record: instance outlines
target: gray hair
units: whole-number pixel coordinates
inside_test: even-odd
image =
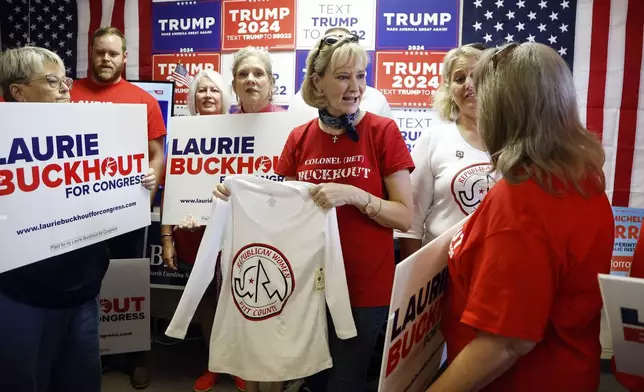
[[[248,46],[237,51],[234,55],[234,59],[232,71],[233,77],[233,84],[240,66],[242,62],[248,58],[252,57],[256,57],[262,64],[268,76],[272,86],[276,83],[272,69],[272,62],[270,54],[266,49],[250,46]]]
[[[221,114],[227,114],[232,104],[232,98],[227,88],[225,88],[224,80],[221,74],[212,70],[202,70],[196,75],[194,77],[189,87],[189,90],[187,94],[187,106],[191,116],[197,115],[195,97],[199,83],[202,78],[206,78],[213,82],[220,92],[221,98]]]
[[[11,94],[10,89],[11,84],[28,82],[32,78],[39,72],[42,72],[44,63],[49,62],[54,63],[64,69],[64,64],[62,60],[56,53],[44,48],[33,46],[27,46],[19,48],[6,50],[4,53],[0,54],[0,92],[3,98],[7,102],[16,102]]]

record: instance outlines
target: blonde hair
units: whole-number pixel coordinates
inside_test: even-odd
[[[44,63],[49,62],[53,63],[64,70],[65,68],[63,61],[57,54],[45,48],[34,46],[24,46],[24,47],[13,49],[9,49],[0,54],[0,92],[3,98],[7,102],[16,102],[15,98],[11,95],[10,88],[10,84],[21,83],[25,83],[34,77],[37,73],[42,72]]]
[[[215,84],[220,93],[221,99],[221,114],[227,114],[232,104],[232,97],[225,85],[222,75],[213,70],[201,70],[191,81],[187,95],[187,105],[190,115],[197,115],[195,97],[198,87],[198,85],[202,78],[206,78]]]
[[[483,52],[482,50],[475,46],[469,45],[464,45],[460,47],[452,49],[445,55],[443,62],[443,66],[440,85],[433,100],[433,107],[443,121],[455,121],[461,113],[453,98],[450,87],[452,74],[456,63],[460,60],[478,60]]]
[[[355,42],[351,42],[349,37],[344,36],[333,45],[328,45],[323,42],[324,38],[319,39],[315,46],[309,52],[306,63],[306,74],[301,89],[301,94],[305,103],[315,108],[322,109],[328,106],[327,100],[323,93],[317,90],[313,82],[313,78],[316,73],[319,77],[323,77],[327,70],[333,70],[355,61],[364,64],[365,69],[369,63],[370,59],[365,49]]]
[[[478,129],[491,156],[493,166],[511,183],[518,183],[532,178],[547,192],[554,193],[553,176],[563,182],[566,187],[573,186],[582,196],[588,196],[588,189],[582,185],[590,179],[598,192],[605,191],[605,179],[602,167],[605,159],[603,147],[597,137],[583,127],[578,114],[575,88],[570,70],[560,55],[548,46],[536,43],[519,44],[507,44],[497,49],[485,51],[474,72],[474,78],[478,101]]]
[[[127,50],[127,41],[125,36],[119,29],[109,26],[105,26],[107,27],[102,27],[98,29],[93,33],[92,38],[92,47],[95,43],[96,39],[105,36],[114,35],[120,38],[122,42],[122,50],[124,54]]]

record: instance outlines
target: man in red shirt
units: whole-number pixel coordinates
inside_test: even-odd
[[[147,122],[149,165],[159,176],[163,173],[164,159],[164,145],[166,130],[161,110],[157,101],[147,92],[122,78],[122,73],[127,61],[127,45],[125,37],[122,32],[113,27],[102,27],[93,34],[90,54],[91,68],[90,75],[86,78],[76,81],[71,96],[71,101],[79,103],[112,103],[145,104],[147,108]],[[119,236],[108,241],[111,259],[143,258],[144,242],[144,229],[139,229]],[[131,353],[129,357],[132,363],[131,376],[131,383],[134,388],[141,389],[147,387],[150,382],[150,377],[145,364],[145,355],[141,353]],[[154,199],[158,186],[150,191],[151,203]]]

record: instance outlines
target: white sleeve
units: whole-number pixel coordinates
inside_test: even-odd
[[[215,198],[207,227],[199,247],[194,266],[173,317],[166,331],[166,335],[175,338],[184,339],[189,325],[200,302],[208,286],[214,278],[216,262],[223,241],[224,233],[230,215],[231,203]]]
[[[434,174],[431,165],[432,146],[431,139],[432,128],[423,130],[422,134],[412,150],[411,155],[416,168],[411,174],[411,179],[413,194],[413,204],[414,210],[412,223],[410,229],[405,233],[396,231],[395,236],[399,238],[423,239],[425,221],[429,213],[429,210],[432,204],[434,195]]]
[[[341,339],[349,339],[357,336],[357,332],[352,313],[344,265],[344,260],[342,254],[337,222],[336,209],[328,210],[327,225],[325,236],[325,255],[324,259],[325,277],[325,294],[327,303],[333,322],[337,336]]]

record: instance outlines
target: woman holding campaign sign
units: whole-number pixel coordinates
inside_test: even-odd
[[[362,391],[372,351],[386,318],[392,286],[394,269],[393,229],[407,230],[412,218],[410,173],[414,166],[398,128],[393,120],[359,110],[359,106],[366,86],[365,71],[369,60],[368,55],[358,42],[358,37],[350,34],[328,34],[319,41],[308,55],[306,77],[302,89],[302,96],[308,105],[318,108],[320,117],[296,128],[290,134],[275,172],[289,179],[315,183],[310,193],[320,208],[336,207],[341,242],[354,318],[359,336],[348,340],[339,340],[329,317],[329,346],[333,362],[333,368],[308,380],[309,387],[315,391]],[[217,197],[225,199],[230,195],[224,185],[218,185],[214,193]]]
[[[612,209],[605,194],[604,153],[600,140],[582,126],[579,118],[572,75],[566,63],[556,51],[544,45],[533,43],[516,44],[512,43],[485,52],[474,70],[475,90],[478,98],[479,130],[492,159],[492,166],[504,176],[491,190],[468,221],[452,240],[449,253],[449,286],[445,293],[441,328],[447,343],[449,367],[428,390],[433,392],[471,390],[504,391],[596,391],[599,384],[601,347],[599,341],[602,302],[597,275],[609,272],[614,238]]]
[[[169,268],[175,270],[179,269],[189,273],[192,269],[206,227],[199,227],[193,216],[188,216],[180,226],[162,225],[161,232],[162,255],[165,265]],[[219,73],[211,70],[204,70],[195,75],[190,85],[187,97],[187,104],[190,115],[216,115],[227,114],[231,106],[232,98],[225,86],[223,78]],[[221,269],[217,266],[215,280],[212,282],[198,307],[199,320],[205,343],[209,345],[211,332],[221,285]],[[197,379],[193,387],[194,391],[210,391],[217,383],[220,375],[206,370],[203,375]],[[241,390],[245,390],[245,382],[235,376],[235,385]]]
[[[473,86],[472,73],[484,48],[477,44],[469,44],[450,50],[446,55],[443,62],[442,81],[433,104],[434,108],[443,121],[429,129],[424,130],[412,151],[412,155],[416,168],[411,177],[413,192],[414,217],[411,228],[407,233],[395,233],[400,239],[401,259],[406,258],[459,222],[474,211],[495,181],[491,174],[490,159],[477,128],[477,99]]]
[[[270,55],[266,50],[249,46],[238,51],[234,55],[232,88],[238,99],[239,109],[236,113],[252,113],[275,112],[285,111],[280,107],[272,104],[273,93],[275,86],[275,82]]]
[[[0,391],[40,392],[45,391],[101,391],[101,367],[99,347],[99,312],[98,299],[101,283],[109,264],[109,253],[105,243],[101,242],[15,269],[0,274],[0,313],[4,317],[0,323]],[[18,49],[9,49],[0,55],[0,92],[6,102],[69,103],[72,80],[65,75],[65,67],[59,56],[44,48],[26,46]],[[157,181],[154,175],[148,175],[142,182],[147,189],[151,189]]]

